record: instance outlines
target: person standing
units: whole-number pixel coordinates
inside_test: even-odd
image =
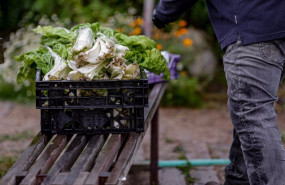
[[[231,148],[229,157],[231,162],[225,169],[225,181],[224,185],[285,185],[285,151],[281,141],[281,135],[276,125],[276,114],[274,108],[274,103],[278,100],[277,93],[278,87],[285,74],[284,66],[285,60],[285,1],[275,0],[266,1],[264,0],[206,0],[209,16],[217,37],[222,49],[226,51],[223,57],[224,69],[228,87],[227,93],[228,97],[228,109],[234,127],[233,134],[233,142]],[[168,23],[176,21],[183,13],[195,4],[199,0],[160,0],[155,9],[153,15],[153,24],[160,29],[165,27]],[[218,183],[211,182],[207,185],[213,185]]]

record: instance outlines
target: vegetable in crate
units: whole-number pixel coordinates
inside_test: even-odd
[[[56,80],[85,80],[89,81],[99,79],[135,79],[140,77],[140,68],[145,69],[156,74],[164,73],[164,79],[169,80],[170,73],[165,59],[156,47],[156,43],[152,40],[144,36],[128,36],[108,28],[103,27],[96,23],[91,24],[90,23],[77,25],[70,30],[64,28],[48,26],[40,27],[32,30],[42,35],[41,40],[42,47],[38,49],[24,53],[20,56],[16,57],[16,61],[22,61],[22,65],[19,72],[18,77],[19,82],[26,80],[34,81],[34,76],[36,68],[40,68],[44,76],[43,81]]]

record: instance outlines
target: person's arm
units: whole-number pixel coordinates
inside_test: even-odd
[[[165,27],[168,23],[176,21],[184,12],[195,4],[198,0],[160,0],[155,9],[153,15],[153,22],[156,27],[161,28]]]

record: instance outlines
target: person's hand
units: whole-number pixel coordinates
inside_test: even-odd
[[[164,22],[158,18],[156,13],[156,9],[154,9],[152,19],[154,25],[159,29],[166,28],[164,27],[168,24]]]

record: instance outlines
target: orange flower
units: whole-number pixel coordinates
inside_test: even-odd
[[[123,29],[121,28],[116,29],[121,33],[123,33]]]
[[[175,36],[177,37],[181,36],[181,34],[179,30],[176,30],[174,33]]]
[[[161,44],[157,44],[157,48],[158,50],[162,50],[162,45]]]
[[[179,23],[180,28],[181,27],[185,27],[187,24],[188,23],[184,20],[180,20]]]
[[[179,31],[181,35],[186,34],[187,34],[188,30],[185,28],[181,28]]]
[[[136,27],[137,24],[136,21],[132,21],[130,24],[130,25],[132,28]]]
[[[180,29],[175,31],[174,34],[177,38],[178,37],[182,35],[187,34],[188,30],[186,28],[182,28]]]
[[[137,26],[138,25],[142,25],[143,23],[143,19],[141,18],[137,18],[136,21]]]
[[[183,41],[184,46],[189,47],[191,47],[193,44],[193,40],[189,38],[185,38]]]
[[[140,29],[142,28],[136,27],[133,32],[134,35],[138,35],[141,34],[142,30]]]

